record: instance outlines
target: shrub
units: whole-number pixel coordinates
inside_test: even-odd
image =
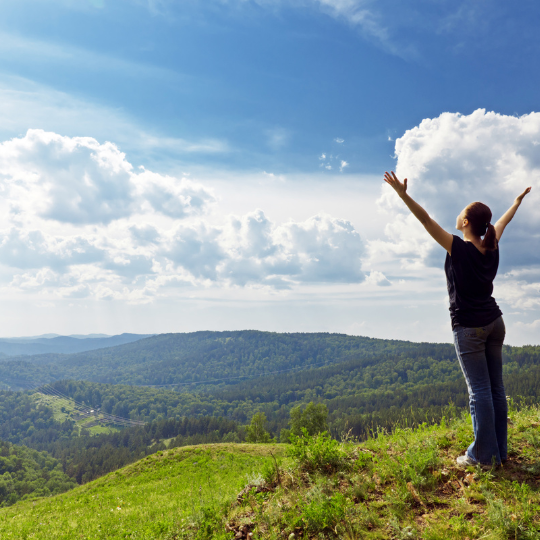
[[[344,449],[342,444],[335,440],[326,431],[310,437],[306,429],[302,427],[302,434],[304,435],[299,437],[291,434],[291,446],[289,449],[289,455],[296,460],[300,469],[305,472],[319,472],[325,474],[330,474],[339,470],[348,470],[351,466],[351,461],[348,454]]]
[[[438,470],[440,463],[439,450],[436,441],[428,438],[423,444],[411,446],[404,452],[400,456],[396,456],[391,462],[391,471],[397,480],[404,483],[411,482],[414,487],[418,489],[435,485],[437,481],[432,472]]]
[[[347,506],[347,500],[341,492],[329,497],[317,488],[311,492],[309,500],[302,511],[303,522],[307,531],[311,533],[326,532],[334,531],[336,526],[344,520]]]

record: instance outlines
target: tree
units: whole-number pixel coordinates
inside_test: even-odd
[[[250,425],[246,427],[246,441],[253,443],[267,443],[271,441],[271,436],[266,430],[267,419],[265,413],[259,412],[252,417]]]
[[[311,401],[304,409],[299,405],[291,409],[289,422],[290,430],[282,429],[280,438],[283,442],[288,440],[290,433],[300,438],[303,434],[303,427],[309,436],[315,435],[328,430],[327,420],[328,418],[328,409],[326,405],[322,403],[315,404]]]

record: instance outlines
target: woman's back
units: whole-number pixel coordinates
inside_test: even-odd
[[[493,290],[493,281],[497,273],[499,262],[499,249],[481,251],[471,242],[465,241],[454,235],[451,251],[451,255],[447,253],[445,267],[450,304],[450,310],[453,329],[458,325],[468,327],[477,327],[486,326],[503,314],[492,296]]]

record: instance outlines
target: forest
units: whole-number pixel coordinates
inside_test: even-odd
[[[29,497],[53,495],[64,492],[76,486],[76,482],[63,472],[62,464],[46,452],[41,452],[22,446],[13,445],[7,442],[0,441],[0,507],[9,505]]]
[[[340,334],[318,333],[294,333],[289,334],[254,331],[238,331],[234,332],[198,332],[183,334],[162,334],[124,345],[74,354],[47,354],[19,357],[11,357],[0,361],[0,382],[11,389],[25,388],[25,383],[36,384],[63,379],[77,379],[110,384],[151,385],[180,385],[208,383],[212,386],[234,384],[237,378],[259,376],[283,370],[303,370],[312,366],[327,365],[353,358],[359,359],[410,353],[411,358],[419,355],[418,344],[404,341],[385,340]],[[445,344],[423,344],[422,356],[430,356],[432,350],[437,357],[444,350],[449,358],[453,353],[452,345]]]
[[[12,445],[21,445],[46,454],[72,482],[83,483],[164,448],[209,442],[241,442],[250,437],[249,424],[255,417],[264,419],[264,430],[277,441],[290,427],[294,412],[317,403],[325,408],[325,424],[335,439],[347,431],[360,439],[367,439],[379,430],[439,421],[443,417],[458,416],[467,405],[466,387],[452,345],[382,340],[336,334],[281,334],[248,331],[244,332],[199,332],[191,334],[166,334],[111,348],[70,355],[51,354],[1,360],[0,379],[5,389],[0,391],[0,440]],[[515,405],[538,401],[540,385],[540,347],[504,347],[505,389]],[[52,405],[59,398],[64,404],[69,401],[110,416],[111,433],[93,431]],[[12,489],[9,501],[25,495]],[[145,425],[125,427],[126,421],[139,421]],[[153,384],[172,384],[164,388]]]

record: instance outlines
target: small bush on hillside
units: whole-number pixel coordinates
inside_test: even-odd
[[[339,492],[329,497],[319,490],[312,490],[311,495],[307,503],[302,510],[302,515],[306,530],[312,533],[331,532],[335,531],[336,526],[342,522],[345,518],[346,510],[348,502],[344,495]]]
[[[262,476],[266,484],[272,485],[281,483],[281,460],[278,460],[272,453],[273,461],[268,461],[263,465],[262,472]]]
[[[180,531],[178,536],[176,535],[172,538],[181,538],[187,540],[211,540],[226,539],[230,538],[230,534],[225,530],[223,515],[225,511],[225,507],[221,508],[212,506],[208,506],[200,509],[196,516],[193,516],[193,523]]]
[[[391,472],[396,479],[404,483],[411,482],[414,487],[418,489],[436,485],[437,481],[436,476],[432,473],[437,471],[441,463],[438,446],[433,439],[427,439],[421,444],[413,445],[408,448],[391,462]]]
[[[301,436],[290,435],[291,445],[289,449],[289,456],[296,460],[301,471],[310,473],[315,472],[319,472],[323,474],[330,474],[339,470],[348,470],[351,466],[351,461],[349,456],[342,444],[335,440],[326,431],[313,436],[309,436],[307,430],[303,427]]]

